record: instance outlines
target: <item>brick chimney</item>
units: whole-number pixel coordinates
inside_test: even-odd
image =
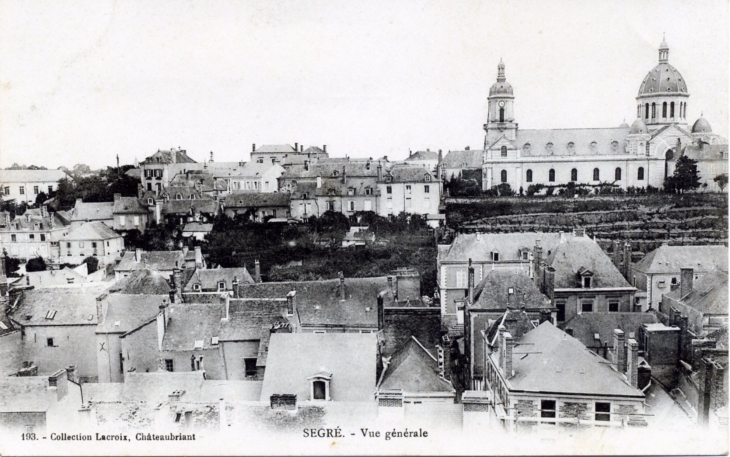
[[[693,288],[694,270],[691,268],[681,268],[680,283],[680,292],[681,298],[685,297],[692,292]]]
[[[299,144],[296,142],[295,141],[294,151],[297,152],[299,151],[299,146],[298,148]]]
[[[343,184],[347,184],[347,179],[346,166],[343,166],[342,175],[342,180]]]
[[[322,151],[326,153],[327,151],[327,146],[328,145],[324,144],[322,149],[324,150]]]
[[[638,342],[633,339],[629,339],[627,344],[628,348],[627,361],[627,371],[626,375],[630,385],[635,388],[638,388]]]
[[[381,292],[377,297],[377,303],[378,325],[378,330],[383,330],[384,326],[384,297],[383,297],[386,292]]]
[[[585,231],[584,229],[580,227],[576,227],[574,230],[574,236],[577,237],[582,237],[585,235]]]
[[[182,279],[182,270],[179,268],[174,268],[172,277],[173,279],[173,288],[180,293],[182,293],[183,288]]]
[[[45,218],[48,217],[48,212],[47,205],[43,204],[45,205],[41,205],[40,210],[41,208],[41,217]]]
[[[621,270],[621,243],[617,240],[612,240],[612,262],[617,269]]]
[[[233,298],[239,298],[239,280],[237,276],[234,276],[234,277],[232,281],[232,286]]]
[[[256,283],[260,283],[262,282],[261,278],[260,263],[258,259],[255,259],[255,270],[254,279]]]
[[[340,271],[338,274],[339,280],[339,284],[340,288],[339,292],[340,300],[344,302],[346,298],[345,293],[345,280],[343,272]]]
[[[626,373],[626,357],[625,336],[624,332],[620,329],[614,329],[613,338],[613,362],[616,369],[619,373]]]
[[[437,362],[439,377],[446,379],[445,378],[445,356],[443,347],[441,345],[437,345],[436,347],[437,351]]]
[[[632,260],[632,252],[633,252],[631,243],[627,241],[623,246],[623,267],[620,271],[628,281],[629,278]]]
[[[295,290],[291,290],[287,295],[287,314],[290,315],[295,315],[296,313],[297,308],[296,301],[296,292]]]
[[[202,269],[203,267],[203,263],[202,250],[201,246],[195,246],[194,250],[195,252],[195,265],[196,269]]]
[[[514,342],[512,336],[509,332],[504,332],[503,337],[504,344],[503,363],[503,371],[505,378],[509,379],[512,375],[513,368],[513,360],[512,358],[513,354]]]
[[[382,166],[380,162],[379,161],[377,168],[377,179],[378,181],[382,181],[383,176],[382,175]]]
[[[555,269],[552,267],[547,267],[546,270],[545,289],[545,293],[548,297],[552,299],[554,294],[555,274]]]
[[[304,150],[303,145],[304,144],[300,145],[300,147],[299,152],[302,153],[303,153]]]
[[[143,251],[141,248],[136,248],[135,251],[135,262],[139,263],[140,262],[142,257]]]
[[[474,269],[471,258],[469,258],[468,277],[468,294],[469,304],[473,304],[474,300],[474,279],[475,281]]]
[[[254,142],[252,145],[252,152],[255,152],[256,150],[256,145]]]

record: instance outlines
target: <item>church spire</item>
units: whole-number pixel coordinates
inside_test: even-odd
[[[500,62],[498,65],[498,74],[497,81],[500,82],[504,82],[506,81],[505,74],[505,66],[501,58],[500,57]]]
[[[668,62],[668,58],[669,48],[667,43],[666,42],[666,38],[664,33],[663,35],[663,39],[660,45],[659,50],[659,62],[662,63],[666,63]]]

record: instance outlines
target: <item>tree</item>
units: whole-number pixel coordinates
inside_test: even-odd
[[[669,192],[673,192],[682,194],[687,191],[699,188],[701,184],[697,167],[697,161],[683,155],[677,161],[673,175],[665,180],[665,190]]]
[[[26,265],[26,271],[29,272],[42,271],[46,271],[47,268],[45,260],[41,256],[29,259]]]
[[[5,249],[3,249],[3,255],[5,262],[5,274],[9,277],[16,277],[19,275],[16,273],[19,269],[20,265],[20,261],[16,258],[10,257]]]
[[[35,202],[35,206],[40,207],[49,198],[47,194],[46,193],[41,191],[36,197]]]
[[[728,184],[728,175],[727,173],[723,173],[716,176],[713,180],[720,188],[723,192],[725,188]]]
[[[90,257],[85,258],[83,262],[82,263],[87,265],[87,270],[89,274],[96,272],[98,270],[99,262],[98,258],[94,256],[90,256]]]

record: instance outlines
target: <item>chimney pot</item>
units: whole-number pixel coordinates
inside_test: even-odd
[[[256,150],[256,145],[254,142],[252,145],[252,152],[255,152]]]

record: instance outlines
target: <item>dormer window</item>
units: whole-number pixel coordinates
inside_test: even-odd
[[[523,250],[520,252],[521,258],[524,261],[528,261],[529,259],[529,250]]]
[[[330,392],[330,384],[332,376],[332,373],[322,371],[308,378],[310,385],[310,400],[331,401]]]
[[[222,281],[218,282],[218,291],[224,291],[226,286],[225,281]]]
[[[338,172],[339,171],[335,170],[332,172],[332,176],[334,177],[338,176]]]
[[[176,200],[182,200],[182,194],[178,193],[176,195]]]
[[[149,198],[147,199],[148,205],[154,205],[154,200],[153,198]]]
[[[496,251],[492,251],[491,256],[492,254],[492,261],[496,262],[499,261],[500,257],[500,253],[499,252],[495,250]]]
[[[351,196],[355,195],[355,189],[351,187],[347,190],[349,196]]]
[[[304,200],[308,199],[308,195],[309,194],[306,193],[302,194],[302,199],[304,199]]]
[[[581,283],[582,287],[587,289],[592,287],[592,279],[593,273],[589,270],[584,267],[581,267],[578,272],[578,276],[579,275],[581,279]]]
[[[201,290],[201,285],[199,284],[194,284],[193,286],[193,290],[197,292],[200,292]]]
[[[424,179],[426,182],[430,182],[431,181],[431,177],[428,173],[427,175],[425,175]]]
[[[592,278],[589,276],[584,276],[583,279],[583,288],[591,288],[591,282]]]
[[[195,194],[190,194],[190,200],[194,200],[196,199]]]

